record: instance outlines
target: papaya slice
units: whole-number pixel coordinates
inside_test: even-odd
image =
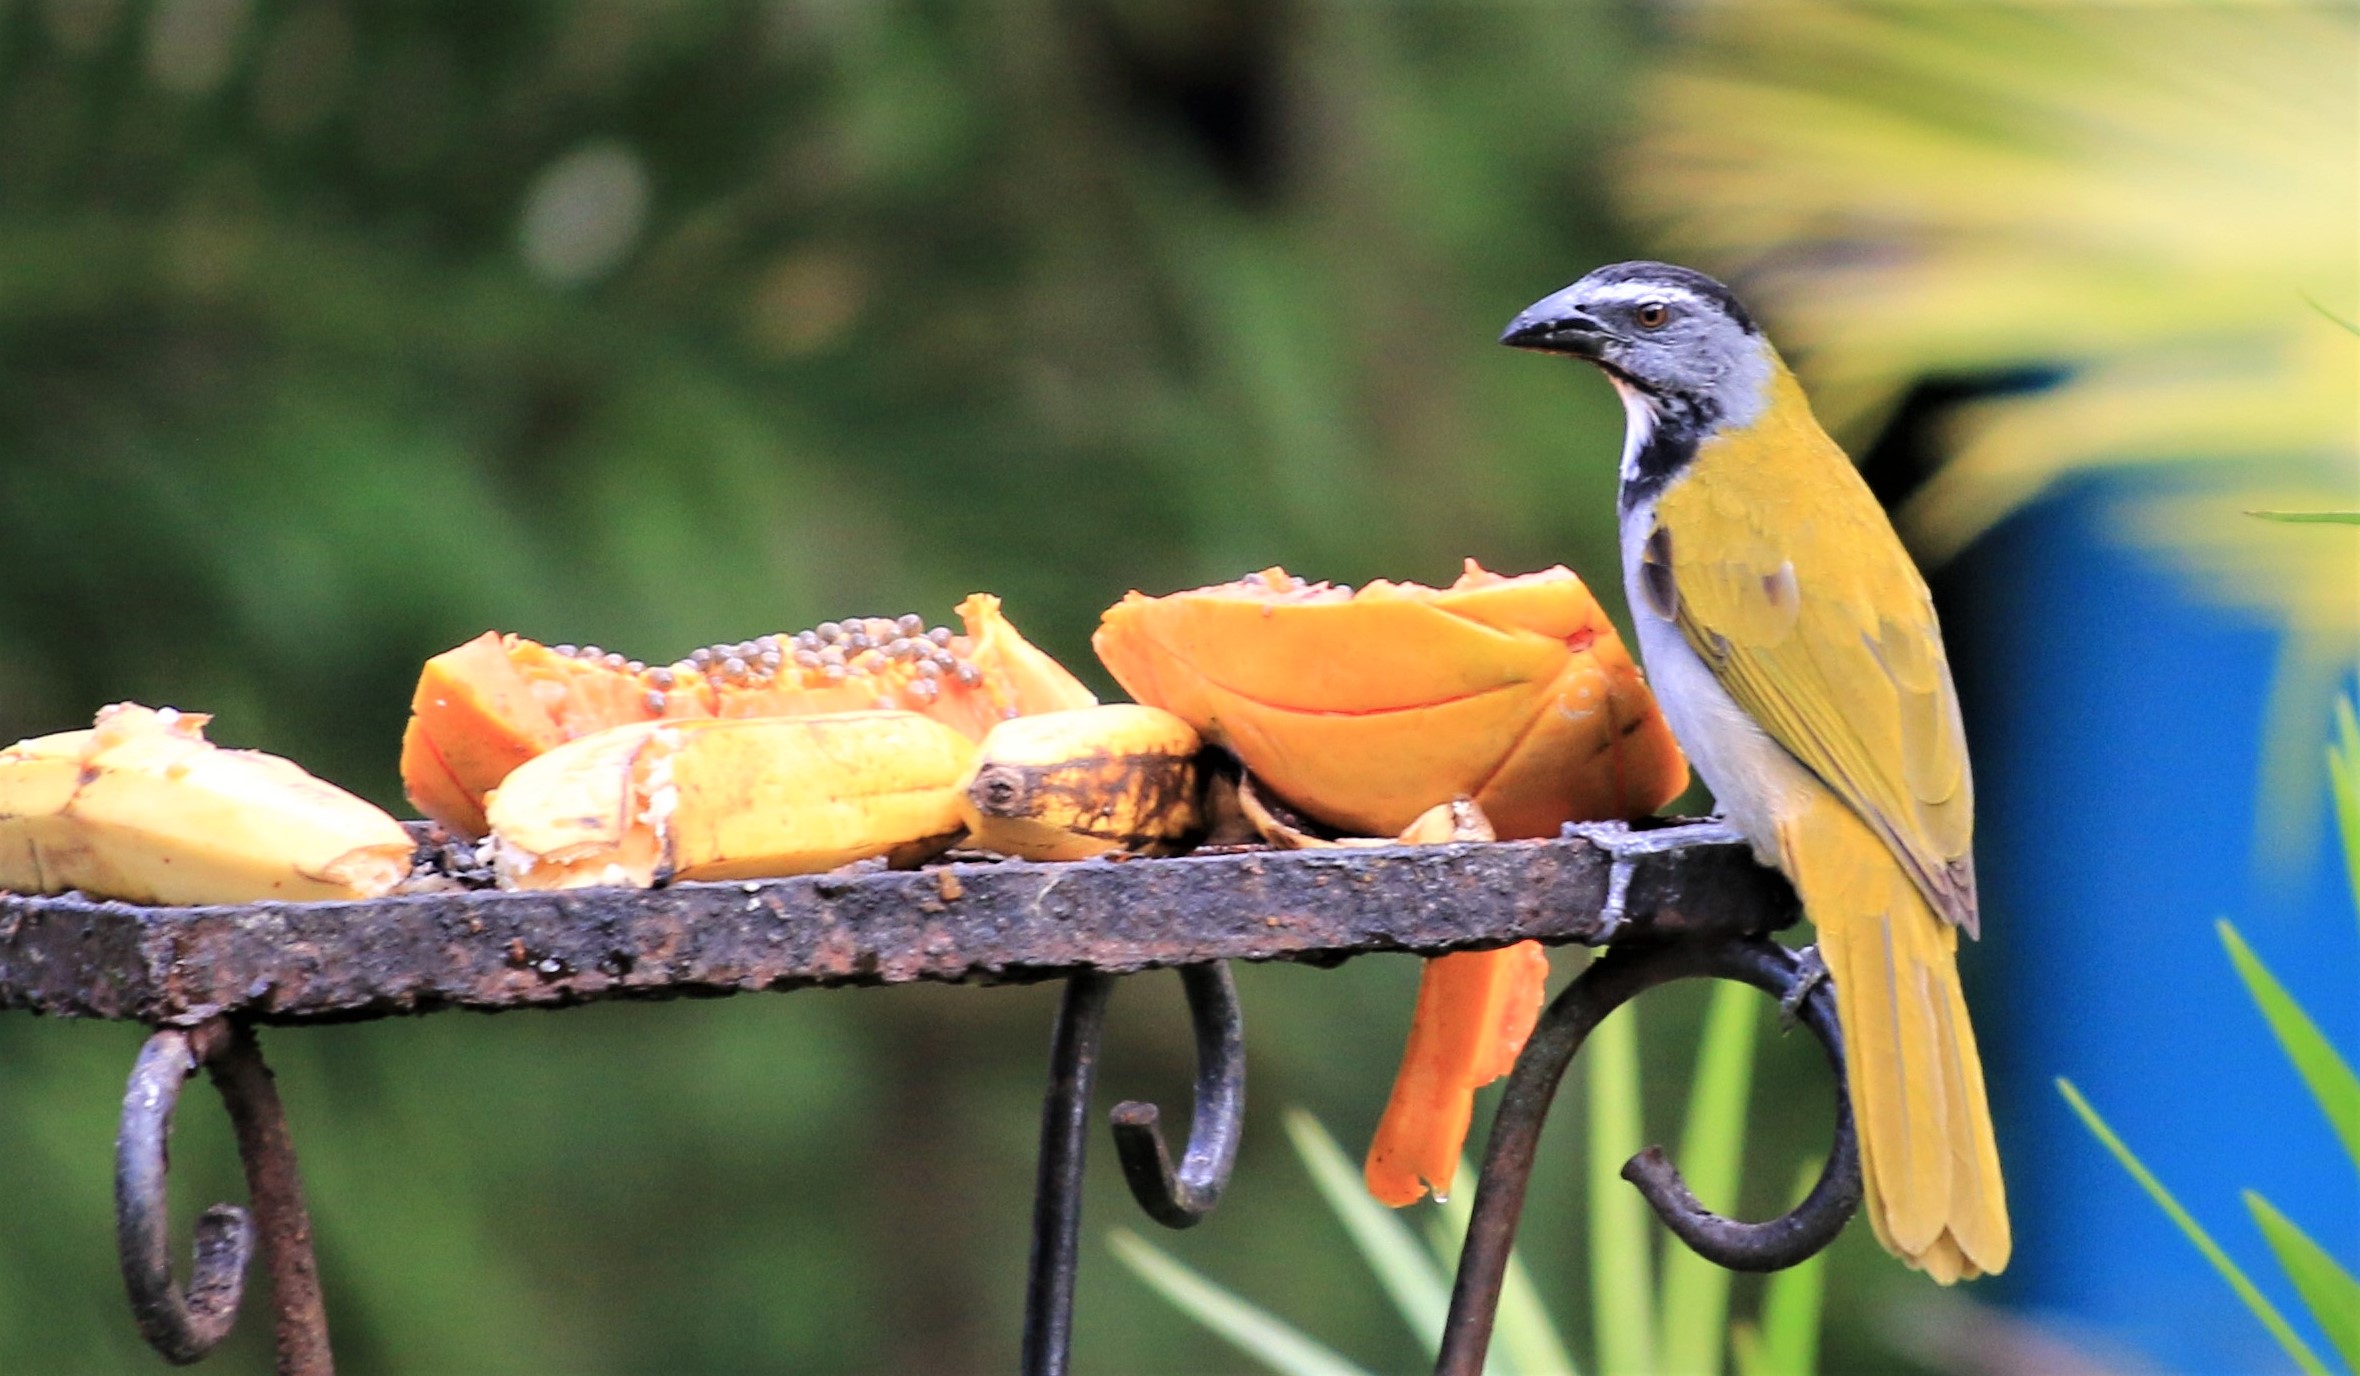
[[[421,813],[471,841],[486,835],[485,798],[514,769],[563,743],[614,727],[652,721],[797,716],[882,709],[915,711],[976,741],[1007,717],[1096,705],[1096,698],[1054,659],[1027,642],[1001,614],[999,598],[978,592],[958,605],[963,631],[928,626],[916,615],[825,622],[810,630],[704,647],[669,665],[649,665],[594,646],[545,645],[514,634],[488,633],[426,661],[403,740],[401,769],[407,795]]]
[[[1290,806],[1320,821],[1359,835],[1396,835],[1427,809],[1461,796],[1473,798],[1502,838],[1551,836],[1564,822],[1647,815],[1686,787],[1687,766],[1643,678],[1601,607],[1576,575],[1561,567],[1509,579],[1469,561],[1461,578],[1448,589],[1379,581],[1354,592],[1268,570],[1238,582],[1156,598],[1134,592],[1104,614],[1093,644],[1103,663],[1136,700],[1170,710],[1231,751]]]
[[[1640,673],[1603,610],[1578,577],[1562,566],[1518,577],[1497,576],[1470,559],[1451,588],[1379,581],[1355,591],[1267,570],[1234,583],[1152,598],[1134,592],[1104,614],[1093,644],[1103,663],[1137,700],[1169,710],[1236,754],[1254,776],[1302,814],[1359,835],[1395,836],[1435,806],[1470,797],[1503,839],[1553,836],[1565,822],[1646,816],[1686,788],[1688,767]],[[1398,1207],[1449,1185],[1471,1120],[1473,1092],[1511,1068],[1539,1015],[1549,965],[1535,943],[1453,955],[1427,961],[1401,1067],[1363,1171],[1377,1199]]]

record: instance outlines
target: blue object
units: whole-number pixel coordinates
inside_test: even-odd
[[[2120,1343],[2172,1370],[2232,1372],[2289,1370],[2287,1358],[2204,1261],[2062,1103],[2052,1080],[2067,1076],[2331,1365],[2333,1361],[2243,1205],[2241,1189],[2260,1191],[2348,1267],[2360,1261],[2360,1189],[2355,1170],[2238,980],[2213,927],[2226,916],[2349,1058],[2360,1045],[2360,938],[2331,819],[2298,874],[2263,874],[2253,847],[2263,715],[2279,647],[2276,632],[2236,609],[2192,600],[2190,579],[2155,553],[2118,544],[2106,508],[2126,487],[2094,480],[2039,502],[1988,536],[1939,579],[1976,763],[1985,944],[1967,955],[2016,1223],[2016,1261],[1996,1296],[2074,1332]]]

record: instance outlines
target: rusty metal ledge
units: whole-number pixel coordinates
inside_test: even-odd
[[[225,1012],[269,1022],[360,1019],[461,1007],[482,1010],[816,986],[1044,979],[1087,969],[1118,973],[1218,959],[1332,962],[1370,952],[1442,953],[1521,941],[1598,944],[1644,936],[1766,932],[1795,920],[1792,894],[1721,824],[1694,823],[1641,831],[1606,824],[1554,841],[1359,850],[1218,853],[1168,859],[1041,864],[982,862],[763,881],[545,893],[457,892],[357,902],[159,909],[80,899],[0,896],[0,1008],[185,1026]]]

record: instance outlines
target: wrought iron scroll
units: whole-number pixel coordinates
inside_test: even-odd
[[[1476,1376],[1482,1369],[1542,1125],[1563,1075],[1590,1032],[1614,1009],[1649,988],[1680,979],[1706,977],[1746,982],[1780,999],[1821,1042],[1838,1084],[1834,1141],[1819,1179],[1804,1201],[1786,1215],[1758,1224],[1718,1217],[1702,1207],[1660,1148],[1651,1147],[1625,1164],[1622,1175],[1637,1187],[1661,1220],[1692,1250],[1726,1268],[1753,1271],[1775,1270],[1803,1261],[1831,1243],[1860,1204],[1862,1189],[1854,1124],[1844,1084],[1844,1051],[1830,987],[1801,956],[1766,938],[1634,944],[1609,948],[1547,1008],[1510,1076],[1492,1127],[1436,1367],[1437,1376]]]
[[[311,1235],[289,1132],[273,1081],[250,1029],[218,1017],[193,1029],[166,1028],[153,1033],[137,1057],[125,1096],[116,1157],[117,1238],[123,1275],[139,1330],[154,1349],[175,1365],[197,1362],[227,1336],[239,1313],[245,1271],[258,1239],[271,1274],[279,1376],[332,1376],[333,1366]],[[221,1203],[208,1208],[197,1221],[191,1281],[185,1290],[172,1275],[168,1187],[169,1133],[182,1086],[200,1065],[206,1066],[232,1120],[253,1210]]]
[[[1089,1110],[1106,1008],[1117,977],[1087,972],[1070,978],[1055,1028],[1038,1160],[1021,1368],[1028,1376],[1066,1376],[1069,1366]],[[1151,1217],[1171,1228],[1191,1227],[1215,1207],[1231,1173],[1242,1129],[1245,1074],[1242,1021],[1231,974],[1225,962],[1180,967],[1197,1047],[1198,1064],[1189,1142],[1175,1171],[1152,1104],[1125,1100],[1110,1113],[1119,1158],[1131,1191]]]

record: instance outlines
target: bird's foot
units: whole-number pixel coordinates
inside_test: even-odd
[[[1781,1032],[1792,1031],[1799,1017],[1801,1007],[1814,988],[1829,977],[1829,972],[1815,945],[1804,947],[1798,954],[1799,975],[1794,985],[1779,999],[1779,1013]]]

